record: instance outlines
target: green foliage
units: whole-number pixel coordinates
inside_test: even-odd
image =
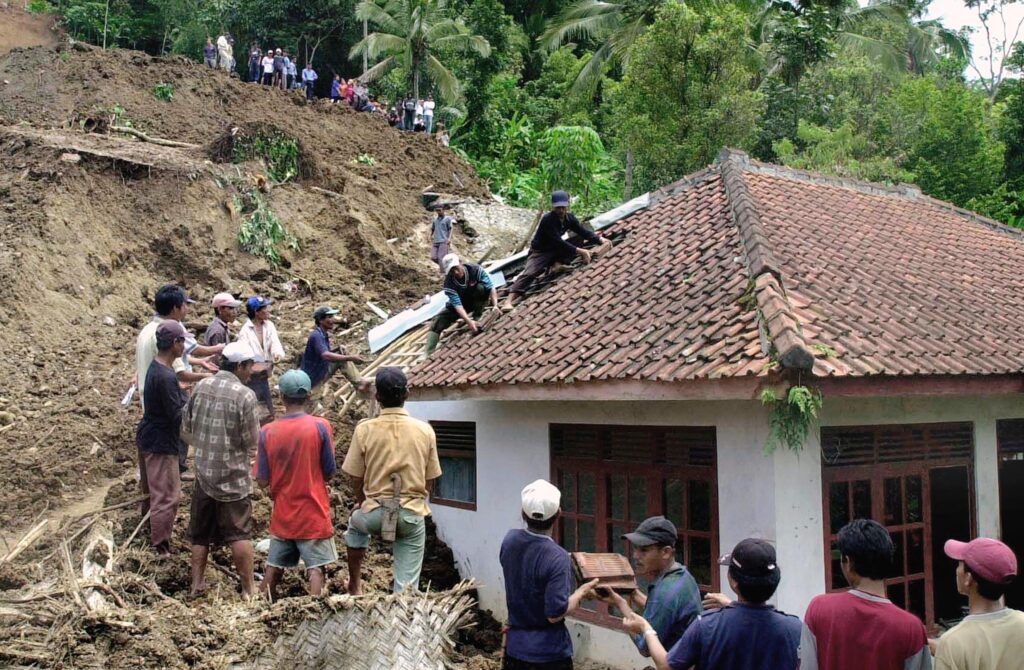
[[[995,135],[991,104],[985,95],[967,88],[959,79],[950,80],[935,76],[906,79],[882,104],[876,122],[875,130],[883,155],[902,156],[901,165],[916,176],[916,183],[929,195],[964,206],[972,199],[992,192],[998,185],[1002,173],[1004,148]]]
[[[1024,228],[1024,190],[1012,187],[1009,182],[1002,182],[993,192],[972,198],[967,204],[967,208],[978,213],[1016,228]]]
[[[852,122],[847,122],[835,129],[824,128],[801,120],[797,134],[797,139],[801,148],[787,138],[777,142],[773,148],[780,161],[791,167],[869,181],[888,183],[912,182],[915,175],[900,168],[892,158],[877,155],[877,150],[866,135],[857,131]]]
[[[282,259],[278,247],[282,242],[291,250],[299,250],[300,246],[296,237],[287,231],[277,215],[273,212],[265,199],[259,191],[247,190],[235,197],[235,208],[245,215],[238,233],[238,241],[244,251],[265,259],[275,268],[281,265]]]
[[[654,189],[712,161],[723,146],[746,148],[753,144],[763,104],[761,94],[752,89],[760,64],[758,54],[746,47],[747,31],[745,18],[739,10],[727,5],[719,6],[700,14],[673,0],[661,6],[654,23],[638,41],[622,82],[612,90],[612,120],[620,157],[631,151],[635,159],[635,179],[641,191]]]
[[[158,99],[169,103],[173,98],[175,89],[173,84],[163,82],[156,84],[153,88],[153,94]]]
[[[774,389],[768,388],[762,391],[761,398],[762,403],[769,408],[769,437],[764,448],[765,454],[770,454],[780,446],[798,454],[802,449],[812,424],[817,418],[823,405],[823,399],[820,390],[801,385],[794,385],[789,388],[784,397],[779,395]]]
[[[487,57],[492,52],[486,39],[472,33],[461,19],[453,19],[449,14],[447,0],[386,0],[380,5],[371,0],[364,0],[356,6],[356,17],[373,25],[377,30],[358,42],[350,51],[350,58],[355,59],[365,55],[372,60],[382,59],[364,73],[363,80],[374,81],[401,64],[410,74],[409,88],[417,98],[421,97],[421,82],[425,77],[431,89],[436,89],[443,99],[453,102],[461,99],[461,84],[453,72],[438,56],[445,50],[455,50]]]
[[[235,138],[232,145],[232,161],[238,163],[253,160],[263,160],[267,166],[269,176],[277,182],[283,183],[299,174],[299,160],[300,152],[297,140],[277,131],[255,133]]]
[[[44,14],[50,12],[50,6],[47,0],[29,0],[26,8],[30,13],[37,14]]]
[[[358,164],[366,165],[371,167],[375,165],[376,161],[375,157],[367,153],[363,153],[358,156],[354,161]]]

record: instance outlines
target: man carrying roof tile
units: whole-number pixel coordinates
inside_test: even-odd
[[[576,256],[580,256],[584,263],[589,263],[593,253],[601,253],[610,248],[610,243],[601,236],[582,227],[578,220],[569,210],[570,199],[567,192],[559,190],[551,193],[552,210],[542,217],[532,240],[526,265],[509,289],[509,296],[503,308],[507,311],[520,301],[532,282],[547,271],[560,272],[566,270],[566,265]],[[600,246],[592,252],[563,239],[563,235],[570,231],[586,241]]]
[[[497,294],[492,281],[487,271],[479,265],[471,263],[462,263],[456,254],[447,254],[442,260],[442,266],[445,276],[443,287],[448,302],[444,310],[433,319],[424,354],[430,355],[436,347],[443,332],[461,319],[473,333],[479,332],[480,327],[477,321],[489,301],[495,308],[499,308]]]

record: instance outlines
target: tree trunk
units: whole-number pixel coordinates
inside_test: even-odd
[[[107,34],[108,26],[109,10],[110,0],[107,0],[106,5],[105,11],[104,24],[102,43],[104,51],[107,47]]]
[[[417,100],[419,100],[420,67],[418,62],[414,62],[413,67],[413,97]]]
[[[632,198],[633,184],[633,175],[635,160],[632,150],[628,150],[626,156],[626,161],[624,181],[624,201],[628,201]]]
[[[364,50],[362,58],[362,77],[365,77],[366,72],[368,68],[368,63],[367,52]],[[368,20],[364,19],[363,24],[363,37],[364,41],[368,38]]]

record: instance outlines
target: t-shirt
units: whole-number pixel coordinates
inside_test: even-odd
[[[333,80],[331,87],[331,97],[336,98],[340,97],[340,92],[341,82],[338,80]]]
[[[925,629],[921,620],[885,599],[855,590],[819,595],[812,600],[805,614],[800,647],[801,670],[927,670],[932,667]]]
[[[564,621],[552,624],[548,619],[563,617],[567,611],[569,598],[573,591],[575,582],[569,554],[549,537],[520,529],[513,529],[507,533],[501,545],[499,557],[504,577],[509,630],[507,637],[506,653],[519,660],[531,663],[542,663],[562,660],[572,656],[573,650],[570,636]]]
[[[450,241],[453,224],[453,219],[448,216],[438,216],[433,220],[432,227],[432,243],[441,243]]]
[[[144,414],[137,427],[136,439],[138,448],[143,452],[157,454],[179,454],[182,410],[188,399],[182,390],[172,369],[153,359],[146,374]]]
[[[432,100],[428,100],[423,102],[423,116],[428,117],[432,117],[434,114],[435,102]]]
[[[262,64],[264,74],[272,74],[274,70],[274,60],[271,56],[267,56],[262,59]]]
[[[156,353],[156,331],[164,319],[159,316],[154,316],[150,322],[139,333],[136,344],[136,380],[140,402],[144,410],[145,402],[145,390],[146,378],[150,364],[154,360]],[[188,356],[197,346],[195,339],[190,337],[186,337],[185,350],[181,358],[176,359],[172,368],[175,374],[191,369],[187,364]]]
[[[305,68],[302,72],[302,78],[304,82],[313,82],[318,79],[318,75],[313,69],[309,68]]]
[[[288,75],[295,76],[297,72],[296,66],[294,62],[288,58],[285,58],[286,64],[286,71]]]
[[[322,359],[322,354],[330,350],[330,341],[328,333],[322,328],[318,326],[309,335],[300,368],[310,377],[312,386],[316,387],[327,377],[330,370],[330,361]]]
[[[272,62],[273,64],[273,71],[283,73],[284,71],[285,59],[281,56],[275,55]]]
[[[687,629],[699,616],[702,610],[702,600],[698,586],[694,578],[684,566],[676,562],[649,586],[643,616],[657,632],[663,646],[668,650],[681,638]],[[634,638],[634,642],[643,655],[649,655],[645,636],[639,635]]]
[[[735,601],[729,606],[705,613],[687,629],[682,638],[668,652],[668,666],[674,670],[687,670],[692,666],[705,670],[797,670],[799,663],[798,651],[801,635],[801,622],[797,617],[785,614],[768,605],[754,605]]]
[[[422,516],[430,515],[427,499],[427,481],[438,478],[441,474],[434,430],[428,423],[410,417],[404,408],[384,408],[378,417],[360,422],[355,428],[350,447],[342,466],[343,471],[351,476],[364,479],[363,488],[366,498],[362,505],[363,512],[368,512],[379,507],[378,498],[393,498],[394,487],[390,477],[393,472],[401,476],[400,500],[402,507]]]
[[[940,638],[935,659],[936,670],[1021,670],[1024,666],[1024,612],[1008,608],[986,614],[970,615]]]
[[[203,54],[204,52],[204,58],[209,59],[214,59],[217,54],[217,47],[212,44],[208,44],[204,46]]]
[[[325,419],[303,413],[284,415],[261,429],[254,475],[259,481],[269,481],[273,507],[269,532],[279,539],[300,540],[322,539],[332,537],[334,532],[326,481],[336,470],[332,428]]]

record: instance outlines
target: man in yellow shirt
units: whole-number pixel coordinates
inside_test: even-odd
[[[950,540],[944,545],[944,551],[951,558],[959,562],[956,572],[957,591],[968,598],[969,614],[962,622],[942,635],[938,642],[935,663],[936,670],[1019,670],[1024,667],[1024,613],[1006,607],[1002,599],[1008,585],[1017,577],[1018,567],[1016,558],[1012,550],[1002,542],[988,538],[978,538],[968,543]]]
[[[352,512],[345,538],[349,571],[348,592],[353,595],[361,595],[361,567],[371,535],[380,535],[384,514],[383,501],[394,497],[393,473],[400,476],[400,507],[393,551],[395,564],[393,588],[397,592],[407,587],[417,590],[424,555],[426,532],[425,517],[431,513],[427,501],[435,481],[441,474],[434,431],[428,423],[410,417],[403,406],[408,394],[407,378],[400,368],[385,367],[378,370],[375,381],[376,397],[382,409],[378,417],[360,422],[355,429],[350,447],[341,469],[350,476],[358,507]]]

